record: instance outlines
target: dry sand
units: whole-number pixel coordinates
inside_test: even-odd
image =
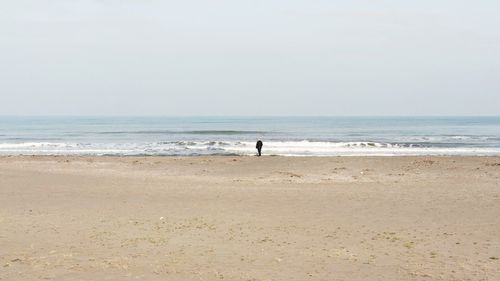
[[[162,157],[0,157],[0,280],[335,280],[500,280],[500,157],[347,157],[315,158],[253,157],[194,157],[188,158]]]

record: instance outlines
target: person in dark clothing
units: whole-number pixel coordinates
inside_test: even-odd
[[[261,156],[261,151],[263,146],[263,142],[260,140],[258,140],[256,144],[256,147],[258,152],[258,156]]]

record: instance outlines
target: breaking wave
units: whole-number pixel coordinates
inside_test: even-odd
[[[102,155],[125,156],[147,155],[156,156],[184,156],[207,155],[253,155],[255,151],[255,142],[227,141],[163,141],[165,142],[123,143],[83,143],[41,142],[0,143],[0,154],[7,155]],[[427,143],[384,143],[367,141],[361,142],[305,141],[265,141],[263,151],[265,155],[296,156],[366,156],[427,155],[500,155],[500,147],[437,146]]]
[[[223,130],[191,130],[183,131],[161,130],[139,130],[135,131],[110,131],[96,132],[96,134],[107,135],[180,135],[184,134],[189,135],[252,135],[259,134],[263,135],[267,133],[263,131],[257,131]]]

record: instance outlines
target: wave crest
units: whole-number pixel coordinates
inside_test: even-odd
[[[130,143],[76,143],[44,142],[4,143],[0,143],[0,154],[7,155],[124,155],[156,155],[160,156],[173,155],[253,155],[255,151],[255,142],[223,141],[172,141],[170,142]],[[263,153],[267,155],[298,156],[335,156],[404,155],[500,155],[500,148],[495,147],[491,148],[459,147],[442,147],[419,143],[385,143],[368,141],[356,142],[332,142],[303,140],[305,141],[264,141]]]

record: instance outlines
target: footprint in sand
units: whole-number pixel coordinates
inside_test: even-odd
[[[277,173],[288,176],[292,178],[301,178],[302,176],[302,175],[290,172],[283,172],[281,171]]]

